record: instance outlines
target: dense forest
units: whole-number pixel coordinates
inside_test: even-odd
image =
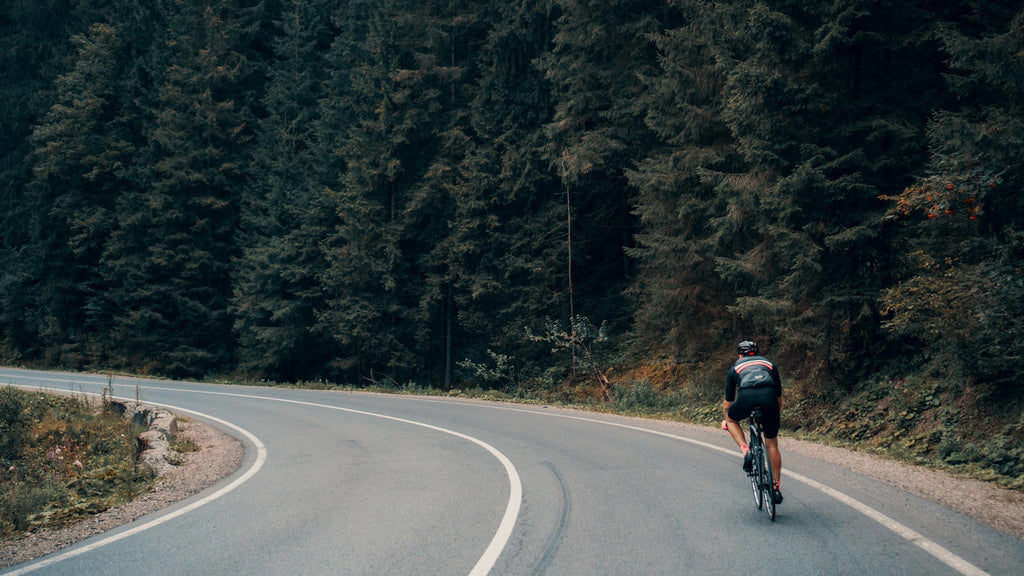
[[[120,370],[187,378],[234,374],[255,379],[548,390],[591,390],[594,395],[641,380],[660,392],[691,387],[716,391],[738,339],[755,338],[782,367],[787,386],[800,395],[827,399],[856,392],[868,382],[937,381],[995,404],[1020,398],[1024,308],[1024,9],[1013,1],[843,0],[267,0],[3,0],[0,20],[0,361],[40,366]]]

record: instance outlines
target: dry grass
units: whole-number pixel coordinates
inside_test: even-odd
[[[44,394],[7,387],[0,389],[0,426],[6,440],[0,448],[0,536],[7,540],[38,529],[58,527],[128,501],[147,489],[152,481],[151,473],[136,465],[137,450],[136,437],[140,431],[105,404],[92,403],[80,397]]]

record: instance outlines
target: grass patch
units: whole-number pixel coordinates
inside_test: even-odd
[[[106,403],[101,405],[91,404],[83,398],[24,391],[13,387],[2,387],[0,391],[0,434],[4,439],[0,444],[0,538],[9,539],[41,528],[58,528],[81,518],[127,502],[150,487],[153,478],[136,465],[137,452],[136,437],[142,430],[120,416]]]
[[[170,442],[170,446],[173,451],[181,454],[193,452],[198,452],[200,448],[199,444],[195,440],[190,437],[184,436],[174,436]]]

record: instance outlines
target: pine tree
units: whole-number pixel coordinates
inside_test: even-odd
[[[424,70],[434,88],[438,90],[437,107],[431,115],[437,150],[427,158],[422,173],[415,183],[410,183],[409,197],[403,217],[404,242],[411,265],[410,274],[417,278],[417,301],[408,318],[418,326],[413,332],[417,355],[424,360],[424,377],[447,388],[452,385],[453,354],[456,335],[459,330],[455,304],[455,275],[450,272],[451,260],[458,256],[451,252],[450,238],[452,231],[461,227],[457,220],[457,190],[471,184],[463,166],[479,146],[468,106],[477,93],[478,62],[488,26],[489,7],[485,2],[437,2],[426,21],[429,31],[419,51],[428,63]]]
[[[900,224],[897,240],[906,248],[896,273],[899,282],[884,292],[881,300],[888,310],[887,326],[893,335],[951,370],[961,370],[967,381],[990,387],[999,396],[1020,388],[1017,366],[1021,359],[1016,335],[1021,334],[1024,296],[1020,281],[1023,276],[1024,203],[1016,192],[1024,185],[1023,145],[1024,137],[1024,70],[1015,56],[1024,48],[1024,10],[995,3],[953,13],[936,28],[951,69],[946,78],[958,102],[934,113],[926,131],[931,157],[924,176],[890,197],[895,202],[888,216]]]
[[[738,167],[738,157],[731,143],[731,132],[722,117],[723,76],[716,68],[711,42],[717,37],[713,12],[699,2],[674,2],[676,25],[653,37],[659,53],[659,69],[642,78],[647,91],[637,100],[645,108],[645,124],[662,144],[650,147],[635,169],[626,172],[635,191],[635,210],[639,220],[637,247],[629,252],[638,262],[638,276],[631,291],[635,304],[635,329],[642,347],[638,354],[672,357],[674,361],[691,361],[714,352],[709,343],[718,343],[732,326],[725,312],[730,292],[715,271],[716,237],[710,221],[717,216],[718,199],[713,183],[705,174],[730,172]]]
[[[558,315],[562,302],[564,270],[561,211],[557,183],[540,154],[544,141],[543,126],[549,115],[549,101],[542,75],[531,63],[549,46],[552,30],[550,1],[506,3],[491,15],[479,11],[464,35],[475,43],[464,47],[467,71],[461,72],[456,97],[468,100],[454,102],[451,125],[445,132],[436,162],[424,179],[425,187],[447,206],[441,240],[422,257],[428,285],[422,309],[441,313],[433,325],[445,331],[446,383],[452,362],[488,363],[496,355],[514,360],[519,371],[539,373],[550,360],[527,335],[541,329],[539,319]]]
[[[657,56],[650,36],[659,30],[666,7],[665,2],[642,0],[622,0],[611,2],[555,1],[559,11],[551,50],[538,60],[551,89],[553,114],[546,127],[548,161],[561,180],[565,246],[562,323],[573,328],[579,315],[611,322],[620,330],[629,319],[620,293],[628,286],[633,267],[624,250],[632,241],[634,222],[626,171],[633,167],[633,161],[653,139],[643,123],[643,110],[637,106],[642,84],[639,80],[653,69]],[[570,350],[567,369],[570,379],[576,376],[574,350]]]
[[[573,293],[592,300],[588,314],[598,317],[616,315],[622,304],[617,298],[605,298],[611,286],[625,287],[632,267],[622,249],[629,244],[633,226],[631,203],[625,172],[641,150],[651,142],[651,135],[644,127],[642,110],[636,106],[642,84],[639,80],[655,66],[657,56],[649,36],[659,30],[666,3],[649,0],[618,0],[613,2],[577,1],[554,2],[560,10],[551,50],[539,60],[551,88],[553,103],[553,117],[547,126],[548,159],[561,178],[567,208],[572,214],[571,224],[577,245],[572,246],[573,262],[566,264],[575,270]],[[572,314],[566,301],[565,319]]]
[[[84,360],[87,331],[105,323],[106,319],[96,316],[91,305],[95,296],[106,289],[98,273],[98,264],[113,223],[112,211],[119,194],[126,186],[125,175],[132,153],[129,137],[118,120],[122,105],[118,81],[123,51],[115,29],[108,24],[94,24],[85,35],[77,35],[71,40],[78,48],[74,69],[56,79],[57,100],[29,139],[35,146],[32,156],[34,178],[30,184],[35,200],[31,214],[36,247],[45,252],[38,262],[40,274],[36,295],[40,302],[40,341],[62,365],[81,366]]]
[[[237,239],[241,255],[233,270],[233,304],[231,310],[237,339],[240,368],[254,376],[292,381],[324,377],[329,347],[313,330],[316,311],[324,306],[317,274],[325,265],[320,245],[332,216],[320,207],[329,159],[321,151],[315,129],[319,121],[318,104],[325,78],[323,59],[332,34],[327,2],[320,0],[292,0],[278,19],[266,92],[261,104],[266,116],[259,121],[252,167],[241,216],[241,231]]]
[[[246,185],[243,168],[252,124],[248,78],[251,68],[245,44],[256,14],[226,0],[203,7],[171,2],[159,6],[159,16],[166,20],[165,36],[155,43],[153,76],[158,90],[152,101],[152,128],[135,172],[135,187],[117,203],[117,224],[103,258],[103,275],[111,288],[108,294],[110,308],[121,311],[112,328],[113,345],[127,356],[127,364],[176,376],[198,375],[226,366],[232,349],[231,325],[227,310],[231,290],[228,267],[233,256],[240,190]]]
[[[876,197],[891,184],[891,177],[913,168],[920,152],[914,127],[925,113],[901,87],[907,82],[928,85],[931,53],[906,40],[918,36],[927,24],[928,13],[872,1],[790,5],[741,1],[716,8],[717,35],[711,43],[718,72],[723,78],[721,119],[728,125],[740,162],[723,171],[705,172],[705,179],[714,184],[719,201],[712,221],[717,249],[717,271],[736,295],[728,310],[738,321],[733,338],[757,336],[766,344],[777,343],[773,352],[794,367],[795,374],[851,384],[879,342],[874,296],[885,278],[887,264],[879,219],[883,207]],[[890,59],[906,59],[905,74],[878,74],[878,68]],[[897,116],[888,102],[895,97],[909,100]]]
[[[335,151],[345,164],[340,179],[331,186],[329,202],[339,221],[324,240],[326,266],[320,279],[328,299],[318,318],[317,329],[335,342],[336,369],[374,381],[383,375],[396,381],[419,366],[415,350],[415,326],[406,318],[419,300],[416,274],[410,268],[416,260],[402,244],[408,233],[404,216],[414,183],[429,163],[435,145],[432,136],[434,114],[441,110],[443,94],[437,75],[438,54],[430,52],[429,42],[436,37],[431,27],[431,6],[395,0],[383,2],[352,2],[338,12],[336,22],[339,32],[328,61],[333,72],[330,96],[322,101],[324,125],[344,134]]]
[[[4,63],[0,68],[0,124],[4,136],[0,143],[0,348],[4,356],[12,358],[38,358],[43,354],[40,332],[44,330],[47,316],[46,304],[41,301],[38,288],[43,279],[46,253],[40,240],[46,233],[31,224],[41,222],[36,209],[49,210],[55,192],[38,188],[29,191],[28,186],[33,177],[30,156],[34,147],[28,140],[34,125],[39,123],[57,97],[54,87],[55,77],[67,72],[66,59],[75,51],[68,41],[77,25],[69,0],[11,0],[0,4],[0,56]]]

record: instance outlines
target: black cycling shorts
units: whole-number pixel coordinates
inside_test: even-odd
[[[730,419],[741,421],[749,417],[755,407],[761,407],[762,413],[762,423],[764,437],[769,439],[777,437],[780,425],[780,418],[779,403],[773,387],[763,387],[765,388],[744,389],[740,390],[736,400],[729,408],[727,413]]]

